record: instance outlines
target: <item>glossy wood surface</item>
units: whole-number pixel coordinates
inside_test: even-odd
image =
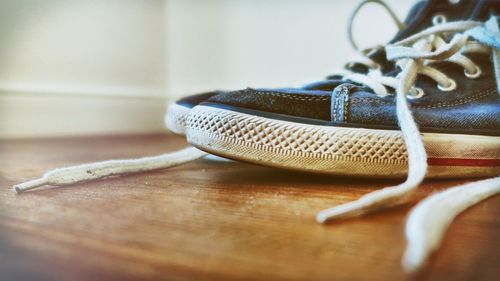
[[[238,163],[201,160],[171,169],[125,176],[64,187],[47,187],[17,196],[10,188],[14,184],[40,176],[44,171],[58,167],[102,160],[154,155],[186,146],[182,138],[166,135],[0,141],[0,280],[387,280],[499,280],[500,272],[500,196],[492,198],[474,207],[458,217],[449,230],[442,248],[432,259],[426,270],[417,276],[405,276],[400,269],[400,259],[405,247],[403,232],[405,218],[413,203],[361,218],[320,225],[315,222],[314,215],[319,210],[357,198],[368,192],[398,182],[385,180],[333,177],[297,173]],[[417,199],[465,180],[448,181],[428,181],[419,188]]]

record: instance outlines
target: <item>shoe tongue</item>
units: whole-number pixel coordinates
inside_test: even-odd
[[[425,19],[432,11],[433,6],[435,1],[430,0],[428,1],[419,1],[413,5],[404,21],[406,28],[398,32],[391,42],[395,42],[400,40],[416,32],[417,27],[421,25],[425,20]]]
[[[413,5],[413,6],[410,10],[404,22],[407,26],[411,24],[414,21],[419,18],[422,13],[428,6],[428,1],[418,1],[418,2]]]
[[[421,31],[429,27],[433,24],[433,18],[437,15],[443,15],[448,21],[467,20],[475,17],[478,11],[483,4],[484,0],[475,1],[463,0],[456,3],[451,3],[454,1],[444,0],[421,0],[412,7],[405,20],[406,28],[400,31],[391,42],[392,43],[396,42]]]

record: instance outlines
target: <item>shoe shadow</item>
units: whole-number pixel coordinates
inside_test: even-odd
[[[376,189],[385,186],[389,186],[397,184],[405,179],[392,179],[330,175],[283,169],[268,167],[245,163],[229,161],[213,161],[205,159],[200,162],[209,173],[207,175],[213,183],[235,186],[245,186],[250,185],[253,187],[259,186],[272,187],[305,188],[303,187],[314,188],[326,188],[330,189],[334,186],[340,186],[357,188],[363,188],[370,187]]]

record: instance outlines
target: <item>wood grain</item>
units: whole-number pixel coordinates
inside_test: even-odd
[[[186,146],[183,139],[169,135],[106,137],[1,141],[0,149],[0,280],[304,280],[496,280],[500,274],[500,197],[491,198],[461,215],[447,232],[445,243],[422,274],[411,278],[403,274],[400,268],[400,259],[405,246],[403,231],[404,221],[411,204],[365,217],[323,225],[316,224],[313,217],[318,210],[355,199],[365,193],[396,182],[384,180],[331,177],[297,173],[237,163],[202,160],[167,170],[126,176],[65,187],[48,187],[17,196],[10,188],[14,184],[37,177],[48,169],[93,161],[154,155]],[[465,180],[429,181],[419,188],[418,198]]]

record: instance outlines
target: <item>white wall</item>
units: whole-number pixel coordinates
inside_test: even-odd
[[[1,0],[0,8],[0,137],[18,137],[93,134],[158,131],[162,129],[162,117],[166,104],[165,81],[165,51],[166,47],[165,14],[165,1],[159,0],[137,1],[133,0]]]
[[[1,0],[0,5],[0,109],[0,138],[15,137],[148,132],[162,131],[162,117],[166,103],[182,95],[219,88],[231,89],[249,86],[288,86],[322,78],[348,59],[352,52],[346,38],[345,28],[348,15],[357,1],[347,0],[102,0]],[[380,7],[370,5],[362,11],[355,25],[356,38],[363,47],[387,41],[396,30],[389,17]],[[413,0],[386,0],[400,15],[404,14]]]

